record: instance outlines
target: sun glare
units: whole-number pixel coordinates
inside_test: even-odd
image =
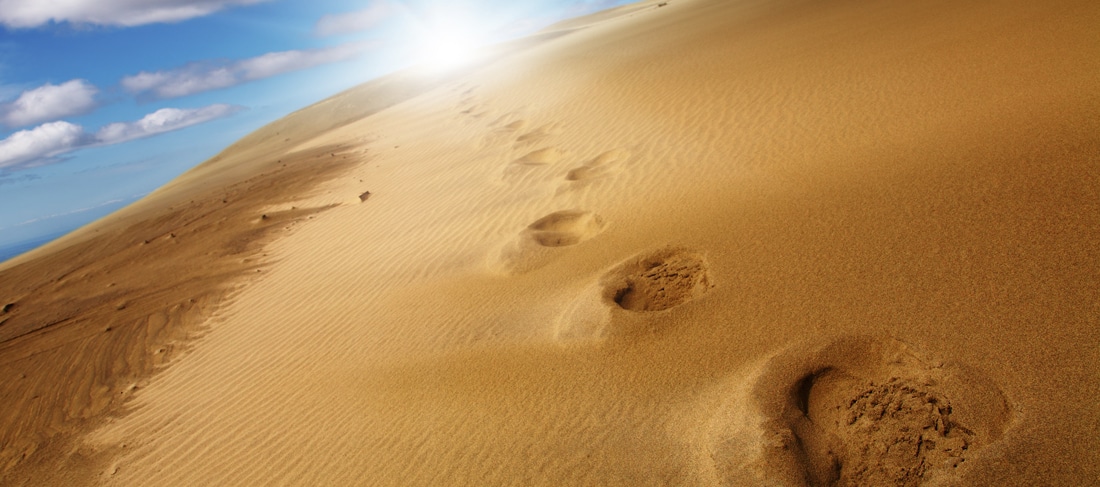
[[[475,47],[473,42],[460,36],[442,34],[431,36],[425,43],[420,54],[421,62],[431,68],[438,69],[448,69],[462,65],[472,59]]]
[[[447,22],[433,22],[425,27],[421,34],[416,56],[417,62],[426,68],[434,71],[449,70],[468,63],[476,59],[479,47],[484,43],[483,37],[470,28],[468,23],[462,23],[452,20]]]

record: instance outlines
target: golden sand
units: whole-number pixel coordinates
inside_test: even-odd
[[[1085,485],[1100,483],[1100,31],[1100,2],[675,0],[638,4],[561,24],[546,34],[501,50],[480,64],[445,76],[408,72],[374,81],[293,114],[251,135],[137,204],[0,268],[1,483],[36,485]]]

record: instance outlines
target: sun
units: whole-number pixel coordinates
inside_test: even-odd
[[[478,56],[480,47],[485,44],[485,37],[478,33],[471,23],[459,16],[454,16],[447,18],[441,16],[424,23],[419,30],[416,51],[414,55],[416,63],[432,71],[438,71],[449,70],[473,62]]]
[[[420,63],[431,69],[442,70],[451,69],[472,61],[477,47],[476,43],[468,37],[449,32],[441,32],[429,36],[422,45],[418,56]]]

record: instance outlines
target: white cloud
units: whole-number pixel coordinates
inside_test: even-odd
[[[77,79],[57,85],[49,84],[24,92],[13,102],[0,106],[0,117],[5,125],[12,127],[25,126],[85,113],[95,106],[95,96],[98,90],[86,81]]]
[[[0,169],[37,166],[40,161],[47,160],[63,153],[68,152],[81,145],[86,143],[86,137],[82,127],[68,122],[58,121],[41,125],[32,129],[16,132],[0,142]]]
[[[136,75],[123,78],[121,83],[126,90],[133,92],[138,92],[150,90],[169,81],[171,77],[169,73],[165,72],[157,72],[151,73],[143,71]]]
[[[100,144],[109,145],[180,129],[231,115],[241,110],[241,107],[223,104],[216,104],[201,108],[191,109],[164,108],[149,114],[135,122],[122,122],[109,124],[101,128],[96,135],[96,139]]]
[[[85,147],[111,145],[172,131],[231,115],[243,109],[242,107],[222,104],[216,104],[201,108],[189,109],[164,108],[149,114],[137,121],[114,123],[102,127],[95,135],[87,134],[81,126],[63,121],[46,123],[32,129],[19,131],[0,141],[0,171],[21,169],[49,164],[57,161],[58,156]]]
[[[240,83],[237,76],[227,68],[205,66],[198,64],[194,64],[170,71],[142,72],[122,79],[121,84],[128,91],[134,94],[150,92],[154,94],[156,98],[174,98],[207,91],[229,87]]]
[[[238,62],[235,66],[246,80],[256,80],[292,71],[304,69],[320,65],[338,62],[350,59],[360,54],[367,45],[358,43],[356,44],[346,44],[324,49],[305,51],[299,50],[270,53]]]
[[[320,36],[329,36],[353,33],[365,30],[376,25],[396,13],[396,8],[385,1],[375,1],[366,9],[340,14],[325,15],[315,24],[315,33]]]
[[[374,44],[362,43],[351,43],[328,48],[311,50],[295,50],[269,53],[223,65],[195,63],[174,70],[151,72],[142,72],[122,79],[121,84],[129,92],[136,95],[149,94],[157,98],[174,98],[227,87],[284,73],[347,60],[355,57]]]
[[[229,6],[254,4],[267,0],[0,0],[0,23],[10,28],[32,28],[53,22],[58,23],[67,22],[77,24],[87,24],[121,26],[133,26],[154,23],[177,22],[210,14]]]

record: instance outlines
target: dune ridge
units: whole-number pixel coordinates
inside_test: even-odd
[[[208,315],[189,351],[132,394],[124,415],[109,419],[12,479],[29,483],[45,477],[96,485],[506,485],[1086,485],[1100,477],[1100,408],[1093,397],[1100,380],[1100,245],[1100,118],[1100,8],[1093,2],[855,2],[670,0],[571,23],[566,30],[357,118],[314,131],[311,107],[231,149],[239,154],[291,152],[347,159],[314,185],[247,217],[251,226],[287,207],[326,209],[262,245],[262,269]],[[257,169],[210,161],[157,196],[182,198],[219,181],[213,175],[255,174]],[[345,93],[320,105],[340,106]]]
[[[287,233],[330,207],[300,208],[288,205],[326,177],[331,177],[349,164],[329,151],[309,154],[289,154],[290,167],[279,162],[252,178],[211,191],[191,193],[196,199],[178,206],[161,208],[154,217],[115,231],[105,231],[45,258],[49,271],[42,277],[43,266],[25,262],[5,270],[0,295],[6,299],[0,321],[0,367],[7,379],[0,388],[11,414],[3,416],[0,458],[5,475],[30,457],[51,464],[72,448],[72,436],[96,424],[105,415],[120,411],[133,394],[149,383],[150,377],[189,350],[193,341],[205,332],[204,322],[217,307],[231,300],[241,278],[263,271],[271,263],[262,261],[262,245],[280,233]],[[140,266],[140,272],[125,272],[126,268]]]

